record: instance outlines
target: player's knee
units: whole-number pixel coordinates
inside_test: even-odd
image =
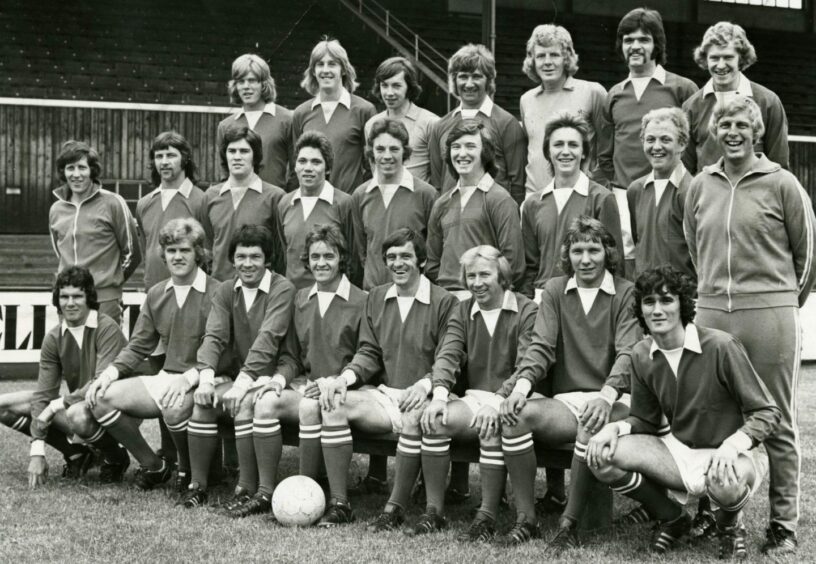
[[[501,447],[501,436],[497,434],[488,438],[481,438],[480,436],[479,443],[480,441],[480,446],[485,447]]]
[[[102,417],[114,410],[114,409],[108,398],[102,397],[98,398],[95,404],[91,410],[93,415],[97,420]]]
[[[212,423],[217,421],[218,417],[218,412],[215,408],[206,406],[195,405],[193,409],[192,415],[192,419],[199,422],[205,422]]]
[[[318,401],[314,399],[302,398],[298,406],[298,411],[299,419],[302,424],[316,424],[320,422],[320,409]]]
[[[408,433],[415,434],[419,433],[420,425],[420,420],[422,413],[422,409],[414,409],[409,411],[403,412],[401,417],[402,429],[404,433]]]
[[[83,402],[75,404],[66,410],[66,416],[73,432],[80,437],[86,438],[91,436],[98,430],[99,426],[91,412]]]
[[[180,407],[182,408],[173,407],[171,408],[165,408],[162,412],[162,417],[167,425],[172,426],[176,426],[185,421],[191,418],[192,410],[191,408]]]
[[[611,483],[618,480],[625,475],[625,472],[616,467],[611,461],[602,460],[599,466],[589,468],[598,481],[605,483]]]
[[[733,484],[723,484],[711,475],[706,475],[706,492],[718,505],[729,506],[735,503],[741,499],[745,493],[746,487],[745,481],[741,480]]]
[[[349,420],[349,411],[346,404],[335,406],[332,410],[321,409],[320,413],[320,417],[324,425],[334,426],[339,425],[347,425]]]
[[[580,443],[585,444],[590,440],[593,434],[586,430],[583,426],[579,424],[578,429],[576,435],[576,442]]]
[[[274,419],[278,417],[281,403],[281,398],[273,392],[262,395],[254,405],[254,417],[258,419]]]
[[[253,399],[250,394],[247,394],[242,400],[239,405],[238,413],[235,418],[237,420],[241,420],[252,419],[254,415],[254,411],[255,407],[253,401]]]

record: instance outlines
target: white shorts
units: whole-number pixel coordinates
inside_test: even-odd
[[[304,392],[308,384],[308,380],[306,376],[298,376],[289,383],[288,388],[296,392],[301,395],[304,395]]]
[[[456,398],[460,400],[465,403],[474,416],[485,405],[493,408],[498,412],[501,404],[504,398],[498,396],[494,393],[481,390],[466,390],[464,396]],[[451,399],[455,398],[452,394]]]
[[[159,409],[163,411],[161,400],[169,388],[175,377],[179,375],[178,373],[164,373],[166,374],[146,375],[140,376],[139,379]]]
[[[573,414],[578,420],[585,406],[589,401],[602,397],[600,391],[590,392],[579,392],[572,392],[557,394],[552,398],[564,404]],[[624,404],[627,408],[630,406],[630,394],[623,394],[614,404]]]
[[[377,387],[369,386],[363,386],[359,391],[368,394],[371,400],[380,405],[385,411],[391,421],[393,433],[400,433],[402,428],[402,413],[399,408],[399,404],[407,390],[402,389],[392,388],[381,384]]]

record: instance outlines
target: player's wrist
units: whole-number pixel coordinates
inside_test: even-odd
[[[531,382],[525,378],[520,378],[516,383],[513,389],[513,393],[519,394],[526,398],[529,394],[532,388],[532,382]]]
[[[438,401],[446,403],[449,401],[450,392],[446,387],[438,386],[433,389],[432,401]]]
[[[349,369],[345,369],[338,379],[344,383],[346,387],[351,387],[357,381],[357,377],[355,373]]]
[[[204,368],[199,373],[199,385],[215,385],[215,374],[214,370],[209,368]]]
[[[30,450],[30,457],[40,456],[45,457],[45,444],[44,440],[36,439],[31,441]]]

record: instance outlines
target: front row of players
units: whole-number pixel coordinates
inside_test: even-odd
[[[401,527],[414,483],[422,471],[427,495],[426,510],[407,532],[419,535],[445,529],[444,503],[452,440],[479,440],[482,506],[459,540],[488,541],[496,535],[496,517],[508,474],[517,511],[516,523],[498,539],[506,544],[520,544],[539,536],[534,493],[537,441],[545,445],[575,444],[568,501],[550,546],[558,551],[580,545],[576,529],[595,478],[641,503],[643,512],[658,525],[650,548],[664,553],[691,529],[691,519],[678,500],[706,494],[714,503],[722,557],[745,556],[745,531],[739,514],[763,477],[766,456],[757,448],[774,430],[781,414],[753,369],[741,344],[727,333],[694,326],[693,282],[669,265],[644,272],[635,285],[615,275],[618,259],[616,241],[599,221],[583,216],[572,222],[561,248],[563,275],[547,282],[539,305],[511,290],[512,270],[506,258],[490,245],[471,248],[461,257],[461,283],[472,295],[461,302],[421,274],[427,258],[424,240],[410,229],[397,230],[384,240],[381,254],[393,282],[373,288],[368,296],[343,274],[349,258],[343,234],[334,226],[317,226],[307,235],[302,259],[316,283],[299,291],[272,270],[272,236],[264,227],[244,226],[234,235],[229,249],[238,277],[218,284],[205,273],[204,231],[194,219],[175,219],[162,229],[159,241],[171,278],[150,290],[128,344],[110,318],[96,312],[93,284],[86,270],[71,267],[59,275],[53,298],[64,320],[46,336],[37,391],[0,395],[1,421],[33,437],[30,482],[35,486],[46,479],[43,439],[66,455],[66,474],[78,477],[89,466],[91,447],[103,452],[103,479],[120,481],[128,462],[120,443],[139,461],[136,485],[146,490],[171,479],[171,465],[152,450],[139,433],[138,419],[162,417],[180,453],[176,485],[185,508],[206,504],[208,472],[216,450],[219,418],[233,420],[241,472],[234,496],[223,508],[235,517],[268,512],[282,449],[281,423],[299,425],[301,473],[317,478],[322,457],[329,480],[330,504],[318,526],[330,527],[354,521],[346,485],[352,454],[352,431],[399,434],[393,491],[382,513],[368,526],[372,532]],[[130,378],[157,346],[166,354],[159,374]],[[551,398],[536,392],[549,379]],[[64,378],[71,393],[60,398],[59,385]]]

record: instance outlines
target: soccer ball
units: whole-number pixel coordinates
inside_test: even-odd
[[[306,476],[296,475],[285,479],[278,484],[272,496],[272,510],[279,523],[286,526],[296,526],[303,527],[312,525],[323,515],[325,508],[325,497],[322,489],[314,480]]]

